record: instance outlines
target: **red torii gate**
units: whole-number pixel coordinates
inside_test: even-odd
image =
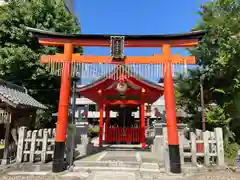
[[[108,56],[85,56],[78,54],[73,54],[73,46],[98,46],[109,47],[111,43],[110,38],[117,35],[98,35],[80,34],[68,35],[31,28],[28,28],[28,30],[38,36],[40,44],[54,46],[64,46],[64,54],[59,54],[46,56],[42,56],[42,63],[62,63],[61,85],[57,123],[53,167],[53,172],[62,172],[64,169],[64,154],[66,137],[68,114],[68,108],[70,93],[71,71],[72,63],[104,63],[127,64],[163,64],[164,82],[164,90],[166,114],[166,119],[168,134],[169,153],[170,163],[170,171],[174,173],[181,173],[181,167],[179,151],[179,146],[178,133],[176,119],[176,112],[174,98],[174,91],[172,73],[172,64],[195,64],[195,57],[189,56],[171,55],[171,47],[181,47],[186,48],[196,46],[200,38],[204,37],[205,31],[196,31],[182,34],[162,35],[120,35],[125,38],[124,47],[157,47],[162,48],[162,55],[146,56],[129,56],[125,57],[120,61]]]

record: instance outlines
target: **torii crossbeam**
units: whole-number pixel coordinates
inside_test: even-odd
[[[127,56],[121,61],[115,60],[113,59],[109,56],[85,56],[78,54],[72,54],[72,63],[98,63],[111,64],[109,63],[116,64],[151,64],[161,64],[169,62],[169,61],[164,55],[164,53],[162,56],[155,54],[152,56]],[[175,54],[170,56],[170,62],[173,64],[195,64],[195,57],[191,56],[180,56],[179,54]],[[41,57],[41,59],[42,63],[46,64],[47,63],[60,63],[68,61],[66,57],[67,57],[66,54],[59,54],[55,55],[46,55]]]
[[[181,167],[179,151],[179,146],[178,133],[176,119],[176,111],[174,99],[174,91],[172,73],[172,64],[195,64],[195,57],[189,56],[171,55],[171,47],[181,47],[186,48],[196,46],[205,33],[204,31],[196,31],[182,34],[162,35],[121,35],[124,39],[124,47],[157,47],[162,48],[162,55],[157,55],[145,57],[146,56],[129,56],[125,57],[120,61],[107,56],[85,56],[78,54],[73,54],[73,46],[98,46],[109,47],[111,44],[110,38],[117,35],[89,35],[85,34],[71,35],[67,35],[59,33],[45,31],[37,29],[28,28],[28,30],[36,35],[39,39],[40,44],[54,46],[64,46],[64,54],[60,54],[44,56],[41,59],[43,63],[61,63],[62,67],[61,84],[57,126],[56,129],[55,150],[54,151],[53,172],[62,172],[64,169],[64,154],[66,137],[68,114],[68,108],[70,92],[71,70],[72,64],[77,63],[96,63],[131,64],[163,64],[164,84],[164,90],[166,114],[166,118],[168,134],[169,153],[170,165],[170,171],[174,173],[181,173]]]

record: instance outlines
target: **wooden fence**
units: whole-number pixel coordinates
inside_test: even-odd
[[[224,158],[223,137],[222,128],[215,128],[213,132],[205,131],[207,132],[201,132],[199,129],[196,133],[190,132],[190,139],[186,138],[182,131],[179,132],[179,137],[181,164],[187,163],[186,159],[190,159],[192,164],[196,165],[199,158],[204,159],[204,164],[208,166],[212,163],[214,163],[220,166],[224,166]],[[30,131],[25,127],[21,127],[19,130],[19,135],[17,151],[17,155],[16,162],[34,162],[38,161],[45,162],[52,160],[54,149],[55,133],[55,129],[43,129]],[[160,141],[163,143],[157,143],[161,150],[160,149],[158,156],[162,156],[167,169],[169,166],[169,158],[164,157],[169,157],[167,132],[167,128],[165,126],[163,129],[163,136],[158,136],[163,139]]]
[[[54,149],[55,133],[55,129],[46,129],[32,130],[34,131],[29,130],[28,131],[26,127],[20,127],[19,130],[19,134],[17,152],[17,156],[16,160],[18,163],[23,162],[33,162],[40,161],[45,163],[46,162],[52,160]]]
[[[212,164],[215,164],[219,166],[224,166],[224,154],[223,137],[223,133],[221,128],[216,128],[215,127],[214,132],[207,131],[203,132],[201,130],[197,130],[197,132],[190,132],[190,139],[188,140],[185,136],[183,131],[179,132],[179,144],[181,163],[183,166],[186,162],[186,159],[190,159],[192,164],[196,165],[200,162],[196,162],[200,159],[204,159],[204,165],[208,166]],[[167,134],[167,128],[163,128],[163,157],[169,157],[168,145]],[[164,168],[169,168],[169,158],[164,158],[164,160],[166,167]]]

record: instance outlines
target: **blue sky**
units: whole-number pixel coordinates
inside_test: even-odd
[[[162,34],[181,33],[190,31],[199,21],[199,17],[197,13],[200,9],[200,5],[209,1],[205,0],[117,0],[75,0],[75,12],[80,18],[81,32],[85,34]],[[126,55],[151,55],[161,52],[160,48],[128,48],[124,50]],[[84,53],[87,55],[109,55],[109,48],[97,48],[84,48]],[[182,55],[186,55],[187,51],[180,49],[174,49],[172,53],[178,53]]]

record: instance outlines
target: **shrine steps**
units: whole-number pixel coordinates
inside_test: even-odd
[[[74,163],[75,167],[104,167],[102,168],[109,167],[125,167],[134,168],[138,168],[142,165],[141,164],[140,162],[124,162],[108,161],[75,161]]]
[[[162,165],[159,166],[157,163],[149,163],[131,162],[109,162],[111,161],[103,162],[105,161],[97,162],[86,162],[80,161],[82,162],[75,162],[74,165],[75,165],[73,169],[74,172],[87,172],[92,171],[90,172],[97,171],[115,171],[134,172],[139,172],[158,173],[164,173],[165,171]]]

